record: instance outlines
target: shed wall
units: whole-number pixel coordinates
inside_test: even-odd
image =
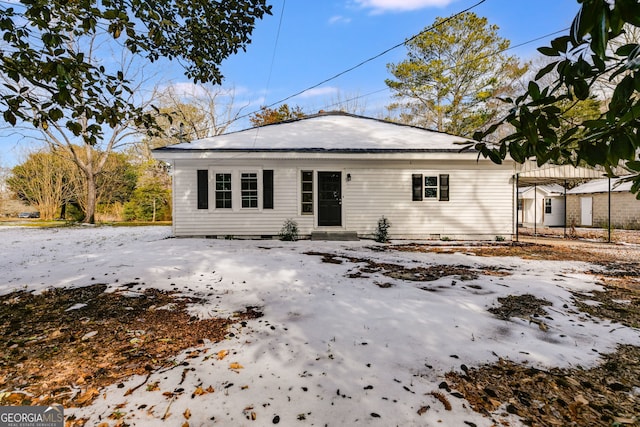
[[[613,228],[634,229],[640,229],[640,200],[636,199],[634,194],[627,192],[611,192],[611,224]],[[581,197],[592,197],[593,201],[593,227],[606,228],[608,223],[608,193],[594,193],[590,194],[567,194],[567,225],[581,226],[581,208],[580,201]]]

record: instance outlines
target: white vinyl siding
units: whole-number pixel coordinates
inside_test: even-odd
[[[356,232],[361,236],[371,236],[380,217],[384,215],[392,225],[389,230],[391,238],[428,238],[436,236],[455,238],[494,238],[498,235],[509,236],[513,231],[513,189],[511,181],[513,170],[511,165],[495,165],[488,161],[407,161],[391,160],[360,161],[354,160],[288,159],[284,160],[235,159],[225,161],[223,172],[231,174],[233,194],[232,209],[196,210],[196,170],[208,168],[210,177],[220,169],[215,165],[207,165],[206,160],[176,160],[174,164],[174,231],[177,236],[276,236],[287,218],[297,221],[301,236],[308,235],[318,228],[315,208],[318,171],[342,171],[342,229]],[[262,200],[262,169],[273,170],[273,209],[241,209],[241,178],[243,173],[257,173],[258,200]],[[412,178],[414,174],[438,177],[446,173],[449,179],[449,201],[422,203],[412,201]],[[314,212],[310,214],[302,214],[303,189],[302,171],[312,171],[314,180],[310,196],[313,200]],[[210,198],[214,200],[214,185],[210,185]],[[347,181],[347,173],[352,178]]]
[[[510,183],[511,170],[494,168],[483,170],[481,166],[468,165],[445,169],[449,179],[449,201],[441,202],[435,200],[428,202],[412,202],[412,175],[417,173],[436,177],[441,173],[432,164],[433,173],[428,173],[426,169],[405,171],[372,169],[352,172],[352,181],[346,185],[345,200],[348,229],[353,230],[352,224],[359,224],[359,233],[372,234],[379,218],[385,216],[392,225],[389,230],[391,238],[429,238],[435,235],[453,238],[493,238],[497,235],[510,236],[513,229],[512,209],[513,199],[513,189]],[[376,198],[370,196],[372,188],[376,188]],[[357,205],[357,209],[350,208]]]

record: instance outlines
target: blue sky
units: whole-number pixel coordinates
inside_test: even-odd
[[[316,84],[376,55],[416,34],[434,22],[434,18],[449,16],[476,4],[478,0],[339,0],[321,1],[299,0],[273,0],[273,15],[260,22],[255,29],[253,42],[246,51],[224,62],[222,67],[226,85],[235,87],[239,98],[251,103],[253,112],[256,104],[269,105]],[[499,25],[499,34],[516,45],[568,27],[579,8],[576,0],[487,0],[472,11],[489,19],[489,23]],[[329,109],[339,94],[342,99],[362,95],[360,103],[366,105],[366,114],[374,116],[385,111],[383,107],[389,103],[389,93],[384,82],[389,76],[386,64],[402,61],[406,55],[405,47],[400,47],[361,67],[304,94],[285,101],[290,105],[300,105],[307,114]],[[537,56],[536,48],[547,43],[552,37],[511,50],[510,53],[525,60]],[[282,20],[279,37],[278,26],[282,15]]]
[[[223,61],[224,87],[235,90],[234,105],[241,106],[243,115],[259,110],[260,105],[269,105],[315,85],[362,62],[402,42],[432,24],[435,18],[455,14],[476,4],[478,0],[271,0],[273,14],[258,22],[247,50]],[[332,103],[357,96],[361,114],[377,117],[385,112],[384,107],[390,103],[390,94],[384,82],[389,76],[386,65],[403,60],[406,54],[405,47],[400,47],[338,78],[286,101],[291,106],[301,106],[306,114],[333,109]],[[486,0],[471,10],[499,27],[499,34],[516,45],[568,27],[579,8],[577,0]],[[13,166],[30,142],[4,129],[0,131],[0,166]],[[178,64],[168,66],[157,64],[154,68],[163,70],[160,78],[184,88],[190,85]],[[536,56],[536,48],[546,44],[552,37],[541,40],[514,49],[509,52],[525,61]],[[231,130],[248,127],[246,118],[235,123]]]

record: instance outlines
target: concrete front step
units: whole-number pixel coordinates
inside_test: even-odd
[[[346,231],[315,231],[311,233],[311,240],[337,241],[355,241],[359,240],[356,232]]]

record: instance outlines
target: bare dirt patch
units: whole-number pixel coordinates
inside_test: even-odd
[[[203,344],[205,339],[215,342],[224,338],[229,325],[249,318],[260,317],[260,313],[251,308],[231,319],[196,319],[186,312],[187,305],[197,302],[198,298],[185,298],[172,293],[149,288],[142,290],[135,282],[111,292],[105,292],[107,286],[98,284],[86,287],[67,289],[52,289],[37,295],[20,290],[0,297],[0,333],[3,338],[0,344],[0,390],[9,391],[0,394],[0,404],[21,405],[44,405],[59,403],[66,407],[86,406],[97,396],[99,387],[117,383],[132,375],[148,373],[174,365],[173,357],[183,350]]]
[[[480,245],[468,246],[464,245],[456,246],[437,246],[425,244],[411,244],[393,245],[388,248],[392,250],[415,252],[426,252],[447,254],[461,252],[486,257],[509,257],[511,256],[531,260],[579,261],[595,262],[602,259],[589,251],[567,246],[560,246],[540,244],[522,243],[511,243],[513,244]]]
[[[321,256],[323,262],[337,264],[341,264],[346,260],[355,264],[361,264],[356,271],[349,273],[347,277],[354,278],[368,278],[368,275],[374,273],[380,273],[388,277],[402,280],[423,282],[424,281],[434,281],[447,276],[454,276],[463,281],[477,279],[479,275],[506,276],[511,274],[504,270],[489,267],[485,268],[478,268],[462,265],[447,265],[441,264],[425,266],[408,267],[396,264],[376,262],[365,258],[350,257],[336,254],[316,252],[305,252],[305,254],[310,255]],[[377,285],[383,288],[392,286],[385,286]]]

